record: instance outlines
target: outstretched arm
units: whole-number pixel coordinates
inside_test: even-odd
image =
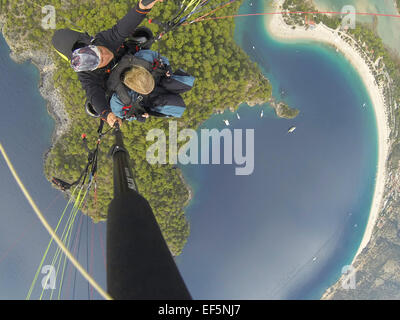
[[[155,0],[151,3],[145,7],[142,3],[143,0],[140,0],[134,8],[133,8],[121,19],[110,29],[99,32],[95,37],[95,38],[100,40],[103,44],[106,44],[110,47],[114,49],[118,48],[123,42],[126,38],[130,36],[141,22],[142,22],[146,15],[157,2],[163,2],[163,0]]]

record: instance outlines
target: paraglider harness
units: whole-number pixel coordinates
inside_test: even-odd
[[[198,18],[188,23],[189,18],[199,13],[204,10],[204,7],[210,0],[191,0],[182,2],[176,14],[167,23],[160,22],[155,19],[149,19],[148,22],[157,24],[162,30],[156,37],[148,27],[140,27],[136,29],[132,36],[122,46],[124,50],[118,53],[121,61],[126,53],[133,55],[141,49],[150,49],[153,43],[158,42],[166,34],[172,31],[182,25],[200,21]],[[115,71],[117,73],[113,83],[108,83],[106,95],[110,100],[113,90],[117,91],[119,98],[124,104],[123,110],[125,111],[124,117],[127,118],[134,116],[139,117],[146,112],[157,117],[165,117],[165,115],[154,111],[150,111],[146,105],[146,97],[139,95],[137,99],[132,102],[130,97],[127,93],[127,89],[123,83],[117,85],[117,80],[121,81],[122,72],[128,67],[117,66],[123,61],[118,62],[110,71],[110,79]],[[152,65],[149,65],[149,62],[142,59],[136,58],[137,64],[144,66],[154,76],[156,85],[161,75],[165,75],[166,71],[163,65],[158,51],[158,59],[154,60]],[[93,117],[101,117],[95,111],[90,102],[86,101],[85,108],[88,114]],[[199,18],[205,17],[216,10],[214,10]],[[230,0],[230,3],[236,0]],[[118,88],[118,92],[115,88]]]
[[[161,39],[166,34],[172,31],[182,25],[186,25],[204,20],[206,17],[220,9],[226,7],[237,0],[230,0],[223,4],[219,4],[211,8],[212,10],[204,14],[205,6],[208,4],[209,0],[183,0],[175,15],[167,23],[160,22],[155,19],[149,19],[148,22],[158,24],[162,30],[157,36],[153,36],[152,31],[148,28],[144,27],[140,27],[135,30],[131,37],[127,39],[119,49],[117,53],[120,58],[128,51],[133,54],[142,49],[150,49],[151,45]],[[81,31],[77,26],[77,29],[70,29],[82,33],[80,45],[88,45],[94,41],[94,38],[87,33]],[[88,115],[94,117],[101,117],[95,110],[88,99],[85,103],[85,110]],[[69,61],[67,57],[60,52],[56,50],[61,57],[67,61]],[[195,15],[200,15],[200,16],[189,21],[190,18]],[[77,45],[73,50],[79,48]],[[109,69],[105,72],[112,72]],[[152,1],[144,0],[146,2],[150,2]],[[113,60],[118,62],[118,59]]]
[[[136,99],[133,102],[128,89],[121,80],[125,72],[134,66],[139,66],[144,68],[151,74],[154,79],[156,87],[160,80],[166,73],[168,71],[173,72],[163,63],[159,53],[158,57],[151,62],[148,61],[128,53],[122,57],[118,64],[113,69],[107,81],[108,94],[110,95],[114,92],[117,94],[120,100],[124,104],[123,110],[125,114],[124,117],[128,119],[133,116],[140,117],[145,113],[150,111],[147,105],[148,95],[138,95]],[[157,116],[154,111],[150,113]]]
[[[152,32],[149,28],[145,27],[138,27],[135,31],[130,38],[129,38],[117,49],[117,53],[114,59],[114,66],[111,68],[105,69],[104,72],[109,73],[110,77],[114,74],[116,69],[120,72],[119,76],[121,76],[121,67],[118,67],[122,59],[126,56],[130,56],[136,54],[139,50],[146,49],[150,49],[153,42],[154,37]],[[88,115],[96,118],[100,117],[93,107],[89,99],[85,103],[85,110]],[[153,66],[147,66],[148,62],[142,59],[135,58],[139,65],[144,64],[146,69],[150,71],[149,69],[154,70],[154,66],[162,66],[159,60],[153,62]],[[107,83],[106,97],[108,101],[111,97],[117,86],[114,79],[114,82],[111,88]],[[113,78],[117,78],[114,75]],[[142,60],[143,62],[138,61]],[[122,89],[119,91],[122,92]],[[129,103],[126,105],[130,105]]]

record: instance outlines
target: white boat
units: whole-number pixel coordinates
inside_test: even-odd
[[[313,260],[312,260],[314,263],[317,259],[317,257],[313,257]]]
[[[236,114],[238,119],[240,119],[240,115],[238,113]]]
[[[294,127],[293,125],[292,127],[288,129],[288,133],[293,133],[296,129],[295,125]]]
[[[366,103],[364,103],[363,106],[364,109],[366,107]]]
[[[255,49],[255,46],[252,46],[252,49]]]
[[[262,109],[260,117],[262,118],[264,113]]]
[[[228,120],[223,120],[226,126],[229,126],[230,124]]]

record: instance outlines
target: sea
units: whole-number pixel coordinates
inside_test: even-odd
[[[348,61],[333,48],[314,42],[283,43],[272,39],[265,27],[262,15],[236,18],[235,41],[261,69],[272,85],[274,98],[300,110],[299,116],[293,120],[279,119],[268,104],[252,107],[242,103],[235,114],[229,111],[212,117],[201,126],[207,128],[255,129],[255,161],[253,174],[246,176],[235,176],[234,165],[181,165],[186,180],[193,186],[194,198],[185,210],[192,228],[187,244],[178,260],[178,265],[194,297],[198,299],[319,299],[327,288],[338,280],[344,267],[350,264],[359,247],[368,220],[375,184],[377,157],[377,128],[371,101],[359,75]],[[268,12],[262,1],[246,1],[241,7],[239,14]],[[296,130],[290,135],[287,130],[296,125]],[[231,124],[227,128],[223,120],[228,120]]]

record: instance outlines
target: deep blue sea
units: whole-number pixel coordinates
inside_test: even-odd
[[[300,115],[294,120],[278,119],[268,105],[250,107],[244,104],[238,109],[240,120],[231,112],[214,116],[203,124],[204,128],[226,128],[223,119],[229,119],[232,129],[255,129],[255,170],[251,176],[235,176],[234,165],[193,165],[181,166],[185,177],[194,188],[194,198],[186,210],[191,226],[191,233],[183,253],[178,260],[179,267],[195,299],[319,299],[323,292],[339,278],[343,266],[351,263],[361,241],[369,215],[374,189],[377,160],[377,129],[371,102],[359,76],[347,60],[333,49],[316,43],[280,43],[270,38],[264,27],[263,17],[236,18],[235,39],[239,45],[261,68],[272,84],[274,97],[300,110]],[[245,1],[239,13],[265,12],[261,1]],[[292,135],[286,132],[291,126],[298,127]],[[264,118],[259,116],[264,109]]]
[[[9,58],[9,48],[0,33],[0,96],[1,106],[0,129],[0,140],[23,182],[37,204],[51,224],[55,227],[67,202],[60,191],[55,190],[45,178],[43,172],[43,156],[50,146],[54,122],[47,112],[45,100],[41,96],[38,89],[39,75],[38,69],[28,62],[18,65]],[[50,238],[16,184],[1,156],[0,161],[0,213],[1,217],[0,232],[0,299],[25,299],[27,293]],[[95,226],[93,233],[95,242],[93,260],[91,258],[91,232],[92,224],[87,225],[86,215],[82,220],[81,242],[79,259],[85,268],[88,264],[86,256],[89,250],[89,269],[92,262],[94,275],[101,285],[105,286],[105,276],[103,260],[99,245],[99,225]],[[75,284],[75,299],[88,299],[88,293],[87,284],[78,273]],[[66,274],[70,276],[64,282],[65,289],[63,297],[71,299],[73,295],[73,281],[75,273],[68,269]],[[39,275],[39,279],[31,298],[38,299],[41,291],[41,281],[44,275]],[[102,235],[105,236],[105,225],[102,225]],[[54,250],[50,250],[50,257],[54,256]],[[50,264],[52,260],[48,259],[44,264]],[[75,227],[76,229],[79,221],[79,215]],[[92,297],[99,298],[95,292]],[[47,291],[45,297],[49,297]]]
[[[235,165],[197,165],[181,166],[185,176],[194,190],[194,198],[186,210],[191,226],[191,233],[182,255],[177,259],[178,265],[193,297],[199,299],[318,299],[327,287],[337,280],[343,266],[350,263],[361,241],[368,217],[373,194],[377,160],[377,136],[375,119],[370,100],[359,76],[349,63],[331,48],[314,43],[281,44],[270,38],[265,30],[262,17],[237,18],[235,39],[252,60],[257,62],[272,83],[276,99],[285,101],[302,112],[295,120],[278,119],[268,105],[249,107],[243,103],[238,110],[241,119],[231,112],[214,116],[203,124],[203,128],[226,128],[222,119],[228,119],[233,129],[255,129],[255,169],[251,176],[235,176]],[[0,36],[0,96],[2,115],[0,122],[0,140],[34,199],[54,227],[66,202],[62,195],[50,186],[43,174],[43,155],[49,147],[54,123],[47,113],[45,103],[37,89],[39,74],[35,67],[28,63],[17,65],[9,57],[9,48]],[[0,212],[3,222],[0,226],[0,299],[24,299],[49,238],[14,182],[4,162],[0,158]],[[99,229],[95,226],[95,278],[105,287],[104,268],[99,246]],[[85,267],[88,263],[89,237],[92,226],[84,220],[79,260]],[[241,13],[263,12],[262,1],[247,1],[242,5]],[[75,298],[87,299],[89,295],[86,283],[78,275]],[[288,128],[294,125],[298,128],[293,134],[287,134]],[[70,288],[67,298],[72,298],[72,282]],[[32,298],[37,298],[40,290],[36,290]],[[259,116],[264,109],[264,118]]]

